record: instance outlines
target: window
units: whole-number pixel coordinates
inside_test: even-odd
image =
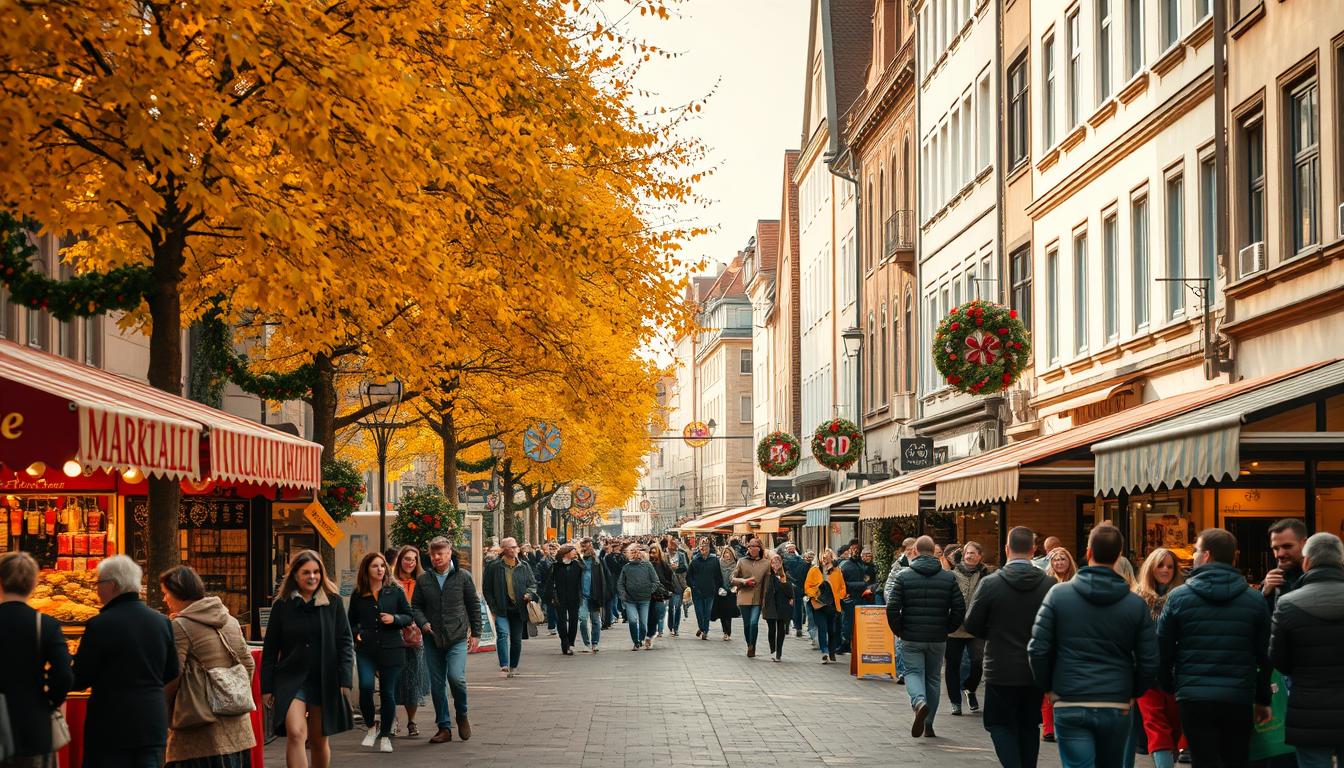
[[[48,317],[41,309],[29,309],[26,313],[26,342],[31,346],[46,350],[48,346]],[[47,272],[45,257],[45,249],[39,248],[38,260],[34,264],[33,272],[44,276]]]
[[[1212,14],[1213,6],[1212,7],[1213,0],[1195,0],[1196,20],[1202,20],[1208,17]]]
[[[1136,331],[1150,323],[1150,288],[1151,274],[1149,248],[1148,202],[1145,196],[1133,200],[1131,204],[1131,259],[1132,257],[1134,327]]]
[[[1119,279],[1118,266],[1118,222],[1115,214],[1111,214],[1103,221],[1103,269],[1104,291],[1103,320],[1105,338],[1109,341],[1118,337],[1118,283]]]
[[[1243,163],[1244,170],[1243,181],[1243,192],[1245,207],[1245,235],[1243,245],[1265,241],[1265,181],[1263,121],[1260,115],[1242,123]]]
[[[992,113],[996,111],[995,106],[991,101],[991,88],[988,73],[980,79],[978,86],[978,151],[979,163],[978,168],[983,169],[990,167],[993,159],[991,153],[991,137]]]
[[[1028,96],[1027,61],[1025,53],[1008,69],[1009,107],[1008,132],[1008,148],[1009,166],[1014,169],[1026,160],[1029,152],[1028,145]]]
[[[1166,278],[1184,277],[1183,231],[1184,227],[1183,179],[1179,174],[1166,179]],[[1169,280],[1166,284],[1167,313],[1169,318],[1175,318],[1184,311],[1182,283]]]
[[[752,395],[743,393],[740,397],[740,423],[753,423],[753,418]]]
[[[1216,207],[1217,203],[1214,159],[1212,155],[1201,159],[1199,168],[1200,220],[1200,248],[1201,276],[1209,279],[1205,286],[1210,289],[1216,288]]]
[[[979,287],[980,282],[977,271],[976,264],[972,263],[967,274],[966,281],[966,290],[968,299],[976,299],[981,298]]]
[[[1097,51],[1096,55],[1097,77],[1097,102],[1100,103],[1111,96],[1112,90],[1112,21],[1111,6],[1112,0],[1097,0],[1096,8],[1097,20]]]
[[[1180,0],[1158,0],[1161,4],[1162,18],[1161,28],[1163,47],[1164,51],[1174,46],[1178,41],[1180,34]]]
[[[904,384],[904,391],[913,391],[914,387],[914,363],[915,351],[913,345],[913,302],[911,292],[907,289],[904,304],[904,336],[903,340]]]
[[[1319,210],[1320,184],[1318,114],[1318,83],[1313,79],[1292,89],[1289,95],[1288,131],[1290,139],[1290,159],[1292,176],[1289,184],[1291,205],[1289,222],[1293,252],[1297,253],[1319,242]]]
[[[1031,323],[1032,305],[1032,268],[1030,246],[1025,246],[1011,255],[1010,260],[1010,266],[1012,283],[1011,288],[1011,305],[1018,313],[1019,318],[1029,331],[1032,327]]]
[[[1042,78],[1044,82],[1044,93],[1042,119],[1042,129],[1043,145],[1046,149],[1055,145],[1055,78],[1054,51],[1055,43],[1053,35],[1045,40],[1042,46]]]
[[[1145,63],[1144,26],[1144,8],[1145,0],[1126,0],[1126,37],[1128,72],[1129,77],[1137,75]]]
[[[962,100],[962,133],[960,137],[962,148],[962,174],[960,186],[964,187],[975,176],[974,169],[974,148],[972,136],[973,123],[972,98],[969,91]]]
[[[951,114],[950,125],[950,132],[953,140],[961,145],[960,148],[952,151],[950,160],[951,190],[953,194],[963,186],[966,176],[967,168],[962,159],[966,147],[962,139],[961,113],[960,109],[954,109]]]
[[[1074,294],[1074,336],[1076,352],[1081,353],[1087,351],[1088,321],[1088,311],[1087,282],[1088,278],[1086,233],[1075,235],[1073,242]]]
[[[752,355],[753,353],[751,349],[742,349],[740,352],[740,360],[739,373],[743,375],[750,375],[752,372]]]
[[[876,393],[877,385],[877,379],[875,366],[870,363],[867,367],[867,389],[869,394],[868,401],[870,405],[877,402],[877,397]],[[868,321],[868,336],[867,343],[869,351],[877,349],[875,327],[875,314],[870,310]]]
[[[1059,360],[1059,314],[1058,301],[1059,297],[1058,272],[1058,249],[1051,249],[1047,254],[1047,290],[1048,324],[1047,345],[1049,361],[1053,362]]]
[[[879,378],[880,382],[879,397],[878,402],[882,405],[886,405],[889,397],[888,372],[890,367],[889,356],[888,317],[887,307],[883,303],[882,310],[880,374]],[[875,354],[873,358],[875,362],[877,358]]]
[[[1077,125],[1081,119],[1079,113],[1080,103],[1081,57],[1081,40],[1078,11],[1076,10],[1068,17],[1067,24],[1069,59],[1067,104],[1068,116],[1068,124],[1071,128]]]

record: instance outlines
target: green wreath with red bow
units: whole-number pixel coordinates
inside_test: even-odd
[[[319,500],[330,516],[338,523],[347,519],[357,510],[364,500],[366,491],[361,474],[351,462],[339,459],[323,463],[323,477]]]
[[[846,470],[855,464],[862,455],[864,440],[861,430],[852,422],[843,418],[834,418],[819,425],[814,432],[811,443],[812,453],[823,466],[833,470]],[[846,445],[846,450],[839,450]]]
[[[1011,387],[1030,363],[1031,350],[1029,333],[1016,311],[995,303],[977,299],[951,310],[939,324],[935,334],[933,349],[935,366],[950,386],[969,394],[989,394]]]
[[[455,543],[459,540],[462,520],[462,513],[435,485],[405,491],[399,500],[396,518],[392,521],[388,532],[391,543],[396,546],[412,545],[426,551],[431,539],[442,536]]]
[[[799,463],[801,455],[801,445],[798,439],[788,432],[776,431],[765,436],[758,444],[756,452],[759,468],[768,475],[777,477],[791,474]]]

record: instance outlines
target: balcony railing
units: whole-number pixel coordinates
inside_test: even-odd
[[[886,220],[884,228],[884,245],[883,254],[885,258],[908,256],[913,256],[914,242],[913,210],[900,210],[895,212]]]

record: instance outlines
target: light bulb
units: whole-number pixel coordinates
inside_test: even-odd
[[[144,477],[138,468],[132,467],[122,471],[122,476],[125,481],[129,483],[137,483]]]
[[[68,477],[73,478],[78,476],[83,473],[83,468],[79,462],[73,459],[65,462],[62,469],[64,474]]]
[[[26,468],[25,472],[31,477],[37,478],[46,473],[46,466],[44,462],[40,461],[35,461]]]

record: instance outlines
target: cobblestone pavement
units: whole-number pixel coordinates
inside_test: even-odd
[[[333,738],[333,766],[451,766],[554,768],[764,766],[997,766],[980,714],[950,717],[944,695],[936,721],[938,739],[909,737],[910,710],[904,687],[888,681],[857,680],[849,675],[846,655],[835,665],[821,665],[807,638],[788,638],[781,664],[762,657],[747,659],[741,638],[723,642],[716,630],[709,641],[696,640],[693,616],[683,637],[656,639],[653,651],[631,652],[628,632],[622,623],[605,633],[600,654],[561,655],[558,640],[545,634],[525,642],[519,676],[500,680],[494,652],[471,655],[468,667],[469,700],[473,733],[471,740],[438,745],[426,743],[433,730],[433,707],[423,708],[417,718],[423,737],[394,739],[395,754],[387,756],[360,746],[362,730]],[[266,750],[267,766],[284,766],[283,739],[274,740]],[[1060,765],[1054,744],[1042,744],[1040,766],[1050,768]],[[763,626],[760,649],[766,646]]]

